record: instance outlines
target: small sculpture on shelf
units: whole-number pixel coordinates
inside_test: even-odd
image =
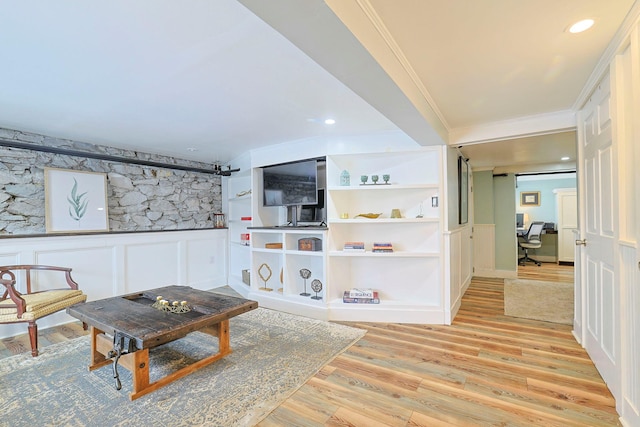
[[[306,288],[306,281],[311,275],[311,271],[305,268],[303,268],[299,272],[304,281],[304,292],[299,294],[302,296],[310,296],[310,293],[307,293]]]
[[[265,291],[271,291],[274,289],[267,287],[267,283],[271,277],[272,275],[272,271],[268,264],[264,263],[259,267],[258,272],[259,277],[263,280],[264,284],[264,286],[258,289]],[[262,271],[264,270],[265,272]]]
[[[311,288],[315,293],[315,295],[310,298],[316,300],[320,300],[323,298],[320,296],[318,296],[318,293],[321,292],[323,287],[321,281],[317,279],[314,279],[311,283]]]
[[[389,184],[390,176],[389,174],[384,174],[382,175],[384,182],[384,184]]]

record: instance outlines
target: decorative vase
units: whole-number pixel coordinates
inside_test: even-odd
[[[347,170],[343,170],[341,173],[340,178],[340,186],[350,186],[350,175],[348,171]]]

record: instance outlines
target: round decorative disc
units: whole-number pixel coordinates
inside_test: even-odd
[[[317,279],[314,279],[311,283],[310,288],[316,293],[320,292],[322,290],[323,286],[321,281]]]
[[[311,271],[305,268],[304,268],[300,270],[300,276],[304,279],[308,279],[311,275]]]

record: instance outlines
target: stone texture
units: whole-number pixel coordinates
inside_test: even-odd
[[[0,234],[36,234],[45,232],[44,167],[107,173],[107,192],[110,230],[115,231],[169,230],[213,227],[212,212],[222,212],[221,178],[214,175],[113,162],[20,149],[0,147]],[[212,169],[212,165],[146,153],[136,152],[7,129],[0,128],[0,138],[38,145],[43,145],[95,152],[172,164]]]

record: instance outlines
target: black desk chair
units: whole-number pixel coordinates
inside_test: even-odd
[[[525,266],[527,261],[532,262],[540,266],[541,262],[531,258],[528,255],[528,250],[540,248],[542,245],[540,236],[542,232],[545,223],[541,221],[536,221],[531,223],[528,231],[525,236],[518,236],[518,246],[524,250],[524,256],[518,259],[518,264]]]

